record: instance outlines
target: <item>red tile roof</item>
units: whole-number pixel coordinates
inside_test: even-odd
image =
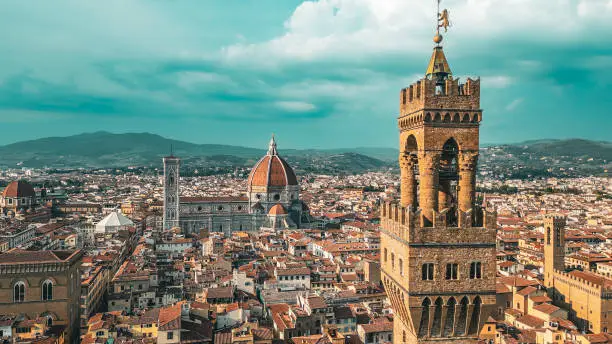
[[[13,181],[3,190],[2,195],[4,197],[12,197],[10,198],[19,197],[35,197],[35,192],[33,187],[28,183],[24,181]]]
[[[258,161],[253,168],[249,176],[247,185],[249,189],[254,186],[259,187],[279,186],[298,185],[297,178],[293,170],[284,159],[275,154],[268,154]]]

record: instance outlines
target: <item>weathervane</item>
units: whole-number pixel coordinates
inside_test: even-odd
[[[449,19],[449,12],[447,9],[443,9],[441,13],[440,10],[440,4],[441,0],[437,0],[437,15],[436,30],[436,34],[434,37],[434,42],[439,45],[442,41],[443,37],[440,33],[440,28],[444,28],[445,34],[447,31],[448,27],[452,26],[451,25]]]

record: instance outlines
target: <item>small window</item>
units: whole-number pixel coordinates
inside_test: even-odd
[[[280,195],[279,194],[275,194],[274,196],[274,200],[276,201],[280,200]]]
[[[172,340],[173,339],[173,335],[174,333],[172,332],[168,332],[167,334],[167,338],[168,340]]]
[[[422,265],[422,280],[433,280],[434,278],[434,264],[432,263],[427,263]]]
[[[25,286],[24,282],[17,282],[14,286],[14,291],[13,298],[14,302],[24,302],[25,300]]]
[[[458,278],[458,264],[454,263],[451,263],[446,265],[446,273],[445,278],[448,280],[457,280]]]
[[[403,260],[400,258],[398,262],[399,266],[399,272],[402,277],[404,275],[403,270]]]
[[[53,300],[53,282],[49,280],[46,280],[42,285],[42,300],[44,301],[49,300]]]
[[[481,262],[472,262],[470,265],[470,279],[481,279],[482,277],[482,266]]]

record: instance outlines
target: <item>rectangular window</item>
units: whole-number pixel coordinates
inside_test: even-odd
[[[168,332],[167,335],[167,339],[169,340],[173,339],[173,332]]]
[[[481,262],[472,262],[470,265],[470,279],[481,279],[482,277],[482,266]]]
[[[454,263],[451,263],[446,265],[446,273],[445,278],[448,280],[457,280],[458,278],[458,264]]]
[[[433,280],[434,278],[434,264],[432,263],[427,263],[422,265],[422,280]]]

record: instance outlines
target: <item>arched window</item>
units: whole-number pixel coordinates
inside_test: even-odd
[[[439,296],[438,299],[435,301],[434,316],[433,324],[432,324],[430,336],[433,337],[440,337],[441,335],[441,331],[442,325],[441,321],[442,315],[443,301]]]
[[[551,243],[551,232],[550,228],[547,228],[546,239],[547,237],[546,241],[548,242],[546,242],[549,246]]]
[[[388,253],[387,248],[384,248],[384,261],[386,264],[387,260],[387,255]]]
[[[53,282],[49,280],[47,280],[43,282],[42,287],[42,300],[44,301],[53,299]]]
[[[442,336],[445,337],[450,337],[452,334],[454,328],[454,324],[455,310],[456,302],[455,298],[451,297],[447,302],[446,317],[445,323],[444,324]]]
[[[473,307],[472,316],[468,330],[468,334],[477,334],[478,332],[480,322],[481,300],[479,296],[476,296],[473,303]]]
[[[395,257],[394,253],[391,253],[391,266],[393,270],[395,267]]]
[[[463,297],[459,305],[459,315],[455,324],[455,333],[454,331],[455,336],[461,336],[465,335],[466,331],[467,321],[468,305],[469,301],[468,301],[467,297]]]
[[[403,270],[403,260],[400,258],[398,262],[399,266],[399,272],[402,277],[404,275]]]
[[[14,284],[14,291],[13,298],[14,302],[24,302],[25,298],[25,290],[26,290],[24,282],[21,281]]]
[[[422,310],[420,323],[419,327],[418,336],[419,338],[425,337],[429,335],[429,313],[431,302],[427,297],[423,300],[422,305]]]

